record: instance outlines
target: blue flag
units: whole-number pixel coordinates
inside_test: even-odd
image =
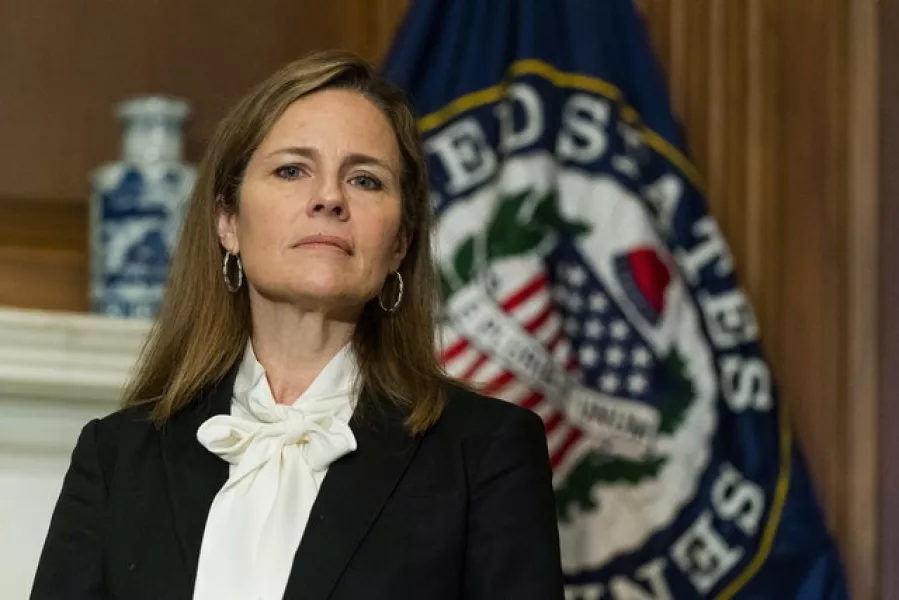
[[[479,384],[485,392],[532,409],[544,418],[553,469],[568,600],[656,600],[673,598],[846,599],[844,576],[759,345],[759,331],[750,304],[736,282],[729,250],[704,201],[697,173],[687,158],[645,30],[631,0],[419,0],[412,5],[385,65],[387,75],[406,89],[420,118],[438,220],[435,244],[443,286],[441,357],[449,373]]]

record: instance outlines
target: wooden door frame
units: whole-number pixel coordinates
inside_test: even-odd
[[[880,369],[879,326],[882,317],[879,313],[878,280],[881,274],[880,266],[890,263],[880,252],[880,214],[882,207],[878,139],[880,118],[879,105],[880,6],[878,0],[850,0],[846,6],[848,34],[847,105],[847,231],[846,352],[845,422],[847,427],[846,490],[846,536],[843,549],[854,598],[878,598],[880,584],[879,537],[886,534],[880,523],[878,439],[879,408],[881,401],[878,373]]]
[[[844,550],[854,598],[899,598],[899,515],[899,463],[895,459],[899,454],[899,331],[899,223],[899,44],[893,34],[899,26],[899,0],[851,0],[848,4],[849,49],[848,114],[848,267],[846,424],[849,431],[846,481],[848,534]]]
[[[880,260],[876,267],[879,287],[877,312],[879,320],[878,405],[875,428],[879,432],[878,454],[880,458],[875,487],[879,492],[878,522],[879,556],[872,568],[880,572],[880,598],[899,598],[899,573],[895,570],[899,562],[899,493],[899,437],[896,432],[899,427],[899,310],[899,237],[899,111],[899,46],[894,33],[899,25],[899,0],[864,0],[879,5],[879,31],[877,69],[879,78],[876,93],[879,103],[875,111],[879,120],[877,131],[880,137],[873,140],[878,153],[877,196],[879,200],[878,255]]]

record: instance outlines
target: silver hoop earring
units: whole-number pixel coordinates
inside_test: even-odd
[[[232,294],[237,292],[242,287],[243,281],[243,274],[242,263],[239,256],[233,255],[236,261],[238,280],[236,285],[233,285],[230,278],[228,270],[230,259],[232,255],[231,253],[226,251],[223,261],[222,271],[223,277],[226,287]]]
[[[399,287],[398,290],[397,297],[394,303],[391,307],[386,307],[382,301],[380,293],[378,295],[378,302],[383,311],[390,313],[394,313],[399,307],[403,298],[404,284],[401,273],[397,271],[394,273],[397,278]]]

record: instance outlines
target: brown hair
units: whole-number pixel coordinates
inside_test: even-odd
[[[217,128],[201,161],[178,245],[172,260],[165,300],[140,357],[135,376],[125,392],[125,406],[152,403],[152,420],[161,424],[197,397],[203,390],[223,379],[241,358],[252,328],[247,286],[232,294],[226,289],[222,276],[223,251],[216,232],[217,210],[237,211],[241,179],[252,154],[289,105],[306,95],[325,89],[343,88],[358,91],[379,108],[392,125],[401,156],[402,226],[409,239],[408,251],[399,269],[406,284],[400,308],[392,315],[382,311],[376,298],[366,304],[355,328],[352,344],[360,369],[359,408],[382,397],[408,410],[407,428],[415,434],[424,431],[438,419],[444,406],[446,385],[454,382],[443,372],[436,355],[435,339],[438,281],[431,253],[430,232],[432,221],[425,157],[412,111],[402,92],[375,72],[371,66],[353,54],[340,51],[320,52],[288,64],[263,82],[233,108]]]

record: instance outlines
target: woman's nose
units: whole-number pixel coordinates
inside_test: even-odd
[[[344,194],[338,185],[330,184],[321,186],[318,194],[314,197],[310,203],[310,216],[317,215],[346,219],[349,215],[349,208]]]

